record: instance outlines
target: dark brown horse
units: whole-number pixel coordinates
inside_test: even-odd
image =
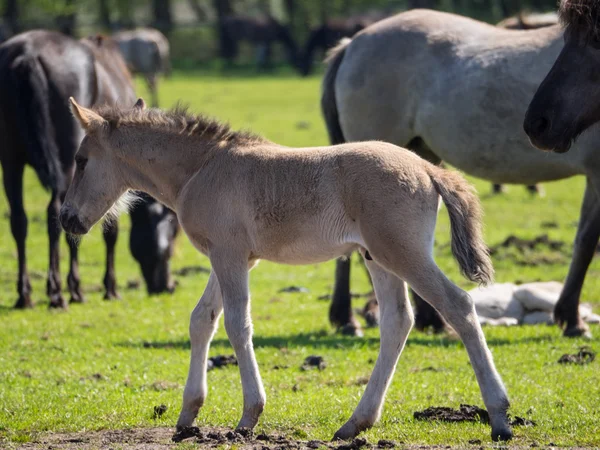
[[[333,48],[343,37],[351,37],[355,34],[371,24],[386,17],[385,13],[375,13],[373,14],[358,15],[345,18],[334,18],[326,20],[323,24],[311,30],[299,62],[299,70],[302,75],[306,76],[312,73],[314,67],[315,53],[325,54],[328,49]]]
[[[78,41],[56,32],[35,30],[14,37],[0,46],[0,160],[3,171],[3,182],[10,208],[11,230],[18,248],[18,299],[15,306],[21,308],[32,307],[31,288],[27,267],[25,246],[28,224],[23,203],[23,174],[26,163],[34,168],[43,186],[51,192],[51,199],[47,209],[47,227],[49,235],[50,256],[47,289],[51,307],[66,307],[67,303],[63,297],[59,265],[59,241],[61,230],[58,220],[59,210],[74,170],[74,156],[83,134],[71,114],[67,100],[70,95],[88,105],[114,104],[134,101],[135,97],[129,73],[116,46],[112,41],[101,38],[89,38]],[[106,271],[104,281],[105,299],[118,298],[114,267],[114,250],[118,233],[117,222],[105,225],[103,232],[107,247]],[[72,302],[82,302],[84,298],[80,288],[77,244],[69,239],[70,257],[70,268],[67,281]],[[148,225],[137,223],[134,228],[145,229]]]
[[[257,46],[257,66],[262,69],[267,68],[271,65],[271,47],[273,43],[278,42],[282,44],[286,50],[289,61],[292,66],[297,67],[297,47],[288,27],[281,24],[272,16],[254,17],[239,15],[230,15],[219,21],[218,26],[221,57],[232,63],[239,53],[239,41],[245,41]]]
[[[562,0],[559,11],[561,23],[565,26],[564,39],[565,44],[552,68],[539,87],[529,106],[524,123],[524,127],[533,144],[542,149],[561,153],[568,151],[571,145],[580,134],[600,120],[600,79],[598,75],[600,67],[600,0]]]

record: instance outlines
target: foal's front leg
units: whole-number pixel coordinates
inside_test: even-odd
[[[206,377],[208,352],[211,340],[217,328],[219,317],[223,309],[220,288],[215,273],[211,272],[205,291],[193,311],[191,317],[189,329],[191,345],[191,358],[188,376],[183,396],[183,404],[176,428],[180,429],[191,426],[206,398],[207,392],[207,384]]]
[[[241,376],[244,404],[243,414],[237,428],[252,428],[256,425],[265,405],[266,398],[254,352],[252,341],[252,322],[250,314],[249,279],[249,262],[247,256],[227,251],[211,250],[210,258],[213,269],[217,276],[223,297],[224,319],[225,328],[236,355]]]
[[[372,426],[379,418],[387,389],[392,379],[398,359],[402,351],[409,333],[414,323],[414,318],[408,295],[406,283],[394,275],[386,271],[372,260],[365,260],[368,269],[372,279],[374,288],[380,309],[380,352],[375,367],[359,404],[349,420],[334,434],[334,439],[350,439]]]

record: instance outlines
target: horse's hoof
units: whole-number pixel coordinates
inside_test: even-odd
[[[338,330],[342,335],[359,337],[363,337],[364,335],[362,329],[359,324],[355,323],[349,323],[340,327]]]
[[[348,420],[334,435],[331,441],[342,440],[348,440],[352,439],[358,435],[359,431],[355,424]]]
[[[61,294],[57,294],[50,297],[49,308],[64,309],[64,310],[68,309],[68,304],[65,300]]]
[[[107,291],[104,296],[104,300],[108,300],[106,301],[113,300],[120,300],[121,298],[121,297],[116,291],[112,291],[112,292]]]
[[[592,339],[592,335],[589,328],[586,324],[579,324],[579,325],[568,327],[564,330],[563,335],[565,337],[581,337],[587,339]]]
[[[20,296],[14,306],[15,309],[29,309],[33,308],[33,302],[32,302],[30,297],[28,296]]]
[[[86,298],[84,296],[81,292],[82,291],[77,290],[72,292],[71,293],[70,303],[76,303],[81,304],[86,302]]]
[[[172,437],[172,442],[180,442],[186,439],[193,437],[199,436],[200,432],[199,428],[195,426],[183,427],[178,426],[176,433]]]
[[[492,430],[491,437],[494,442],[511,440],[513,436],[512,430],[508,427],[504,427],[498,430]]]

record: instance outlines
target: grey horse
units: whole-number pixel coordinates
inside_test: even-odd
[[[529,102],[564,46],[561,26],[521,31],[503,29],[457,15],[427,10],[412,10],[374,24],[338,46],[331,54],[323,86],[322,105],[332,143],[378,139],[410,148],[424,158],[436,163],[446,162],[474,176],[497,183],[532,184],[583,175],[588,178],[571,266],[555,312],[555,320],[564,327],[565,336],[589,335],[589,328],[579,317],[578,303],[585,276],[600,232],[600,219],[590,213],[598,204],[593,189],[600,188],[600,168],[597,163],[597,150],[600,143],[600,127],[591,127],[574,145],[577,151],[561,154],[541,152],[531,145],[521,125]],[[334,296],[332,311],[353,322],[349,296]]]
[[[125,60],[133,73],[138,73],[144,76],[151,94],[152,102],[152,106],[158,106],[157,83],[157,78],[159,74],[170,75],[171,71],[170,58],[170,49],[168,40],[165,35],[156,29],[148,28],[141,28],[133,30],[118,32],[113,35],[113,39],[117,42]]]

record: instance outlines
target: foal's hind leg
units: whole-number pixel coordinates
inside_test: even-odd
[[[380,352],[376,364],[365,391],[357,407],[349,420],[334,434],[334,439],[346,439],[353,438],[362,431],[368,429],[379,419],[386,391],[390,383],[399,357],[414,322],[413,314],[408,297],[407,287],[405,282],[385,270],[372,260],[365,261],[371,275],[376,295],[380,308],[380,333],[381,337]]]
[[[487,346],[483,332],[477,318],[473,301],[467,293],[449,281],[433,261],[424,256],[425,262],[413,265],[419,270],[403,269],[407,274],[407,280],[415,291],[435,307],[459,335],[467,350],[471,363],[476,375],[483,399],[490,416],[493,440],[507,440],[511,438],[512,434],[507,418],[509,403],[505,389],[493,362],[492,356]]]
[[[115,250],[118,234],[118,223],[116,219],[104,224],[103,231],[103,235],[106,245],[106,269],[103,283],[104,281],[105,292],[104,299],[107,300],[121,298],[117,292],[117,286],[114,266],[115,262],[114,260]]]
[[[191,358],[188,376],[183,396],[183,405],[176,427],[180,429],[191,426],[206,398],[207,392],[206,374],[207,370],[207,360],[210,343],[217,328],[219,317],[223,309],[220,288],[215,273],[211,272],[205,291],[193,311],[191,317],[189,329],[191,345]]]
[[[47,211],[47,226],[49,238],[49,267],[47,285],[47,294],[50,299],[49,307],[54,308],[67,308],[67,303],[62,294],[62,284],[60,274],[60,253],[59,248],[60,244],[61,226],[58,219],[61,203],[61,196],[58,192],[54,191],[49,205]]]
[[[23,177],[24,165],[12,165],[7,168],[8,164],[3,164],[3,182],[7,198],[10,208],[10,219],[11,231],[16,242],[18,254],[18,280],[17,285],[18,299],[14,307],[20,309],[33,307],[31,296],[31,287],[27,269],[26,256],[26,240],[28,228],[28,222],[23,203]]]

